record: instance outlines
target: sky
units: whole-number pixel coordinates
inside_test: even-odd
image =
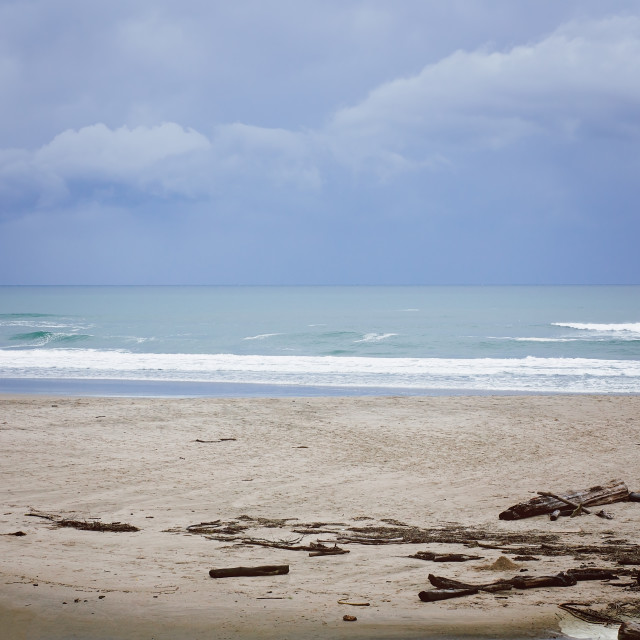
[[[639,284],[640,277],[640,4],[635,0],[125,0],[0,0],[0,284],[248,284],[263,285],[382,284]]]

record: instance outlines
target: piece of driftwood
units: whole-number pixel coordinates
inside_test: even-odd
[[[81,530],[91,531],[112,532],[137,532],[141,529],[129,524],[119,522],[105,523],[98,521],[93,521],[69,519],[55,515],[36,512],[31,512],[24,515],[42,518],[52,521],[56,526],[61,527],[73,528]]]
[[[240,577],[256,577],[281,575],[289,573],[289,565],[263,565],[265,566],[247,567],[238,567],[219,569],[211,569],[209,572],[210,577],[215,578]]]
[[[574,577],[578,581],[603,580],[614,580],[618,579],[618,575],[613,570],[593,568],[577,568],[575,569],[569,569],[566,573]]]
[[[302,539],[302,535],[294,540],[282,540],[276,541],[253,538],[249,538],[242,540],[242,544],[276,548],[281,550],[300,551],[308,551],[310,557],[324,556],[329,555],[340,555],[350,553],[350,551],[339,547],[335,544],[332,546],[328,546],[320,542],[312,542],[308,545],[302,545],[297,543]]]
[[[407,556],[409,557],[428,561],[439,562],[464,562],[483,558],[481,556],[453,553],[444,554],[427,551],[420,551],[415,554]]]
[[[583,514],[582,513],[590,515],[592,512],[585,507],[582,503],[576,503],[556,494],[549,492],[538,492],[538,495],[554,498],[568,505],[574,509],[570,514],[571,517]],[[595,515],[605,519],[613,519],[613,515],[603,510],[599,510]],[[558,513],[560,516],[561,511],[556,509],[553,513]]]
[[[320,542],[315,543],[311,542],[309,546],[310,551],[309,554],[310,557],[314,557],[330,555],[340,555],[350,553],[350,550],[344,549],[339,547],[335,544],[332,546],[328,546]]]
[[[401,544],[406,542],[404,538],[400,537],[390,538],[372,538],[356,536],[339,536],[338,542],[346,544],[352,543],[355,544],[372,545],[395,544]]]
[[[627,621],[622,623],[619,629],[618,634],[618,640],[640,640],[640,625],[639,623]]]
[[[574,616],[582,620],[591,624],[609,624],[616,623],[620,624],[622,620],[616,616],[608,615],[596,610],[592,609],[589,604],[576,603],[572,602],[558,604],[558,607],[568,612]]]
[[[475,592],[479,591],[490,592],[508,591],[513,588],[524,589],[547,587],[574,586],[577,582],[576,577],[566,573],[562,572],[552,576],[515,576],[514,578],[477,585],[450,579],[429,574],[428,578],[430,583],[435,587],[437,591],[462,591]]]
[[[516,576],[509,581],[516,589],[526,589],[546,587],[563,587],[577,585],[577,579],[564,571],[552,576]]]
[[[465,589],[437,589],[419,592],[418,596],[421,601],[426,602],[431,602],[454,598],[477,594],[479,589],[471,589],[467,588]]]
[[[511,590],[514,586],[508,581],[499,581],[478,585],[474,585],[431,574],[429,574],[428,579],[431,584],[438,589],[474,589],[487,592],[506,591]]]
[[[562,509],[568,502],[576,505],[591,506],[606,504],[627,500],[629,495],[629,489],[622,480],[613,480],[607,483],[582,490],[565,492],[561,494],[554,494],[556,498],[549,495],[539,495],[526,502],[516,504],[499,514],[500,520],[516,520],[551,513],[557,509]]]

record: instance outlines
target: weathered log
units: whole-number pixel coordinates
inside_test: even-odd
[[[495,582],[478,585],[474,585],[450,579],[429,574],[428,578],[430,583],[435,587],[439,589],[476,589],[481,591],[490,592],[504,591],[511,590],[514,586],[508,581],[501,580]]]
[[[289,565],[264,565],[266,566],[248,567],[239,567],[219,569],[211,569],[209,572],[210,577],[215,578],[238,577],[250,577],[269,576],[280,575],[289,573]]]
[[[477,594],[479,589],[435,589],[428,591],[420,591],[418,596],[422,602],[431,602]]]
[[[553,576],[517,576],[508,581],[516,588],[521,589],[525,589],[547,587],[559,587],[572,586],[578,583],[577,582],[576,578],[564,572],[561,572]]]
[[[526,502],[516,504],[499,514],[500,520],[515,520],[551,513],[557,509],[562,509],[568,502],[576,505],[591,506],[606,504],[627,500],[629,495],[629,491],[625,483],[620,480],[613,480],[608,483],[577,491],[568,491],[555,497],[539,495]]]
[[[550,497],[563,502],[573,508],[573,512],[569,513],[571,517],[581,515],[582,513],[590,515],[592,512],[585,507],[582,503],[578,503],[568,500],[563,497],[550,492],[538,492],[538,495]],[[605,519],[613,519],[613,515],[603,510],[599,510],[595,515]],[[552,513],[560,514],[560,510],[556,510]],[[551,519],[553,520],[553,514],[550,515]]]
[[[622,623],[619,629],[618,634],[618,640],[640,640],[640,623],[631,622],[627,621]]]
[[[453,553],[445,554],[426,551],[420,551],[407,557],[436,562],[464,562],[483,558],[481,556]]]
[[[434,575],[429,573],[428,579],[431,584],[438,589],[467,589],[478,588],[472,585],[451,579]]]
[[[606,580],[617,579],[618,577],[614,571],[608,569],[586,568],[579,568],[575,569],[569,569],[566,573],[574,577],[578,581],[601,580]]]
[[[309,554],[310,557],[314,557],[332,555],[340,555],[350,553],[350,551],[345,549],[340,548],[335,545],[332,547],[328,547],[324,545],[311,543],[310,549],[312,549]]]
[[[524,589],[561,586],[572,586],[576,584],[577,580],[576,576],[562,572],[552,576],[516,576],[513,578],[479,585],[475,585],[429,574],[428,578],[430,583],[439,590],[447,591],[456,590],[473,590],[489,592],[506,591],[513,588]]]
[[[551,521],[556,521],[560,516],[562,512],[561,509],[555,509],[549,516]]]

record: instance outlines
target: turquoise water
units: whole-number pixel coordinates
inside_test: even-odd
[[[433,393],[437,392],[640,393],[640,286],[558,287],[0,287],[0,390],[30,389],[58,388],[62,381],[118,384],[119,390],[153,384],[153,395],[175,394],[177,389],[199,388],[199,394],[227,395],[255,384],[270,394],[300,393],[321,387],[327,394],[361,392]]]

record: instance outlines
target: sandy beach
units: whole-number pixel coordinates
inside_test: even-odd
[[[640,543],[640,503],[621,502],[606,506],[613,520],[588,515],[551,521],[545,516],[511,522],[498,520],[499,512],[544,490],[560,492],[622,479],[632,491],[640,491],[640,396],[508,396],[240,399],[88,398],[0,395],[0,492],[0,637],[8,639],[112,639],[289,638],[558,637],[593,637],[595,625],[587,625],[557,607],[561,602],[618,603],[637,601],[639,591],[610,582],[585,581],[573,586],[477,594],[441,602],[421,603],[417,593],[430,588],[429,573],[478,584],[516,575],[548,575],[585,565],[628,570],[617,582],[628,584],[637,568],[597,554],[586,556],[533,554],[521,561],[500,542],[506,534],[555,535],[558,545],[600,547]],[[482,546],[471,547],[451,542],[363,544],[338,540],[363,534],[365,528],[378,532],[417,529],[484,533]],[[291,567],[287,575],[211,579],[210,568],[284,564]],[[246,543],[253,540],[303,545],[319,540],[349,550],[347,554],[312,557],[306,552]],[[130,524],[140,529],[134,532],[89,531],[55,525],[62,518],[93,522]],[[425,550],[480,555],[469,562],[434,562],[408,557]],[[504,555],[517,566],[502,571],[488,568]],[[198,523],[211,523],[205,534],[186,529]]]

